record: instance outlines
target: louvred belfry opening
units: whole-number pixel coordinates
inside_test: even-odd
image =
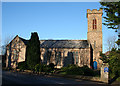
[[[93,29],[97,29],[97,23],[96,19],[93,19]]]

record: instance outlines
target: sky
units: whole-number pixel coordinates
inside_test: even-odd
[[[83,40],[87,40],[87,29],[88,31],[87,22],[87,16],[86,18],[87,9],[91,9],[91,10],[95,9],[99,10],[99,9],[101,6],[99,2],[3,2],[2,5],[2,44],[3,46],[6,40],[6,39],[10,39],[10,40],[16,36],[17,35],[25,39],[30,39],[31,33],[32,32],[37,32],[40,40],[45,39],[55,39],[53,40],[59,39],[57,40],[64,39]],[[102,25],[103,35],[103,52],[106,52],[107,50],[105,46],[106,46],[106,41],[108,37],[116,36],[117,38],[117,33],[115,33],[115,31],[111,29],[108,29],[106,26]],[[103,11],[103,16],[105,16],[105,14]],[[102,22],[104,22],[104,19],[102,19]]]

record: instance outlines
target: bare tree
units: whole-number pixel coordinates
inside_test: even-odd
[[[106,43],[106,47],[107,51],[111,51],[112,48],[117,48],[117,44],[115,42],[117,41],[117,37],[115,36],[109,36],[107,39]]]
[[[0,52],[3,56],[4,55],[6,51],[6,47],[10,42],[13,38],[13,35],[10,35],[6,37],[5,38],[3,41],[3,45],[2,43],[2,40],[0,40],[0,48],[1,52]]]
[[[2,44],[1,46],[2,42],[0,38],[0,53],[2,56]]]

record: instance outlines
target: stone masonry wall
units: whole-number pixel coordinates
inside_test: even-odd
[[[87,11],[88,25],[88,31],[87,36],[88,42],[92,45],[93,51],[93,61],[96,61],[98,64],[97,65],[99,69],[100,60],[99,62],[100,55],[99,57],[100,54],[100,51],[102,51],[102,9],[98,10],[94,9],[92,11],[88,9]],[[93,29],[93,19],[96,19],[97,23],[97,28],[95,29]]]

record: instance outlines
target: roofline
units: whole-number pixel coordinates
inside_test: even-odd
[[[40,47],[41,49],[45,48],[43,49],[90,49],[90,47],[82,48],[54,48],[56,47],[52,48],[48,48]]]
[[[15,38],[18,37],[19,37],[22,42],[21,38],[23,39],[21,36],[20,38],[17,34],[13,39],[13,40],[12,39],[10,43],[9,42],[6,46],[6,47],[10,45],[11,42],[12,43],[12,42]],[[24,40],[26,40],[25,38]],[[24,44],[25,44],[25,43],[24,42]]]
[[[71,40],[67,39],[63,39],[63,40],[62,39],[58,40],[60,39],[54,40],[56,39],[49,39],[51,40],[47,39],[49,40],[46,39],[44,40],[40,40],[38,41],[88,41],[86,40],[76,40],[72,39],[74,40],[70,39]]]
[[[9,42],[6,46],[6,48],[16,37],[20,37],[17,35],[11,40],[11,42]]]

